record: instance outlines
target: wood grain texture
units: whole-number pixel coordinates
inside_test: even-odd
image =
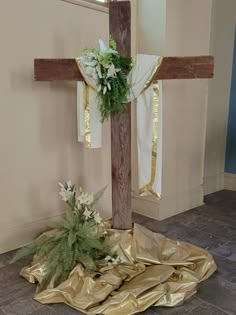
[[[214,58],[211,56],[194,56],[192,57],[164,57],[163,61],[156,74],[155,79],[161,80],[170,79],[187,79],[208,78],[212,78],[214,74]],[[34,63],[35,75],[35,81],[68,81],[80,81],[84,79],[78,69],[77,65],[74,59],[35,59]],[[111,4],[114,5],[114,2]]]
[[[208,78],[212,78],[214,74],[214,58],[211,56],[195,56],[191,57],[164,57],[162,63],[157,72],[154,78],[160,80],[171,79],[187,79]]]
[[[117,115],[111,118],[111,151],[112,173],[112,216],[113,228],[118,229],[130,229],[132,225],[131,196],[131,109],[130,104],[126,104],[127,112],[125,115]],[[131,10],[129,1],[116,2],[110,2],[109,7],[110,19],[109,21],[110,33],[116,42],[118,51],[121,55],[129,57],[131,54]]]
[[[81,81],[84,79],[83,78],[79,70],[76,62],[75,59],[35,59],[34,62],[34,70],[35,80],[38,81]]]

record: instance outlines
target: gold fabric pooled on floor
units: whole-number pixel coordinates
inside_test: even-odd
[[[172,240],[160,234],[151,232],[151,231],[139,225],[135,224],[133,230],[124,231],[111,229],[108,230],[108,236],[115,247],[119,256],[122,260],[122,264],[114,265],[100,266],[96,272],[87,272],[79,263],[69,275],[68,279],[55,288],[53,288],[53,281],[46,290],[36,294],[35,299],[39,302],[44,304],[51,303],[65,303],[78,310],[88,314],[127,315],[143,311],[152,305],[172,307],[182,304],[187,299],[196,293],[196,288],[198,283],[208,278],[216,270],[216,266],[211,254],[204,250],[188,243]],[[32,264],[21,271],[21,275],[27,279],[30,283],[40,282],[44,273],[44,263],[39,264]]]

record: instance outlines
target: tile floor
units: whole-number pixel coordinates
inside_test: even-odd
[[[197,294],[183,305],[175,308],[161,308],[153,307],[140,314],[147,315],[217,315],[236,314],[236,192],[224,190],[205,197],[205,205],[160,222],[142,216],[134,213],[134,221],[145,226],[151,230],[159,232],[171,238],[182,240],[210,250],[214,257],[218,266],[218,271],[208,280],[199,285]],[[35,285],[28,284],[25,280],[18,276],[19,271],[23,265],[27,264],[30,258],[24,260],[11,265],[7,264],[13,254],[13,252],[0,255],[0,315],[79,315],[80,313],[64,305],[57,305],[43,306],[32,299],[35,291]]]

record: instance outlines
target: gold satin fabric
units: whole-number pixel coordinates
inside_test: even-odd
[[[159,99],[159,88],[158,81],[157,81],[153,83],[153,118],[152,139],[152,150],[151,171],[151,177],[149,182],[145,185],[139,189],[139,195],[142,196],[147,196],[151,194],[155,196],[155,197],[159,199],[161,198],[161,194],[153,189],[153,186],[155,182],[157,174],[157,154],[160,152],[157,152],[158,136],[159,113],[160,104]]]
[[[120,230],[108,229],[107,234],[123,263],[116,265],[100,265],[97,270],[88,272],[79,264],[73,269],[66,281],[54,288],[52,281],[47,289],[39,293],[36,293],[35,300],[43,304],[54,303],[65,303],[78,310],[87,314],[128,315],[143,311],[152,305],[172,307],[179,305],[196,293],[197,285],[200,282],[207,279],[216,270],[216,266],[211,254],[205,250],[184,242],[177,241],[169,239],[162,235],[151,231],[139,225],[135,224],[133,230]],[[21,275],[31,283],[40,282],[44,273],[44,263],[39,264],[32,264],[21,271]]]

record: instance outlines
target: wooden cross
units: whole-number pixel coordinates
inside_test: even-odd
[[[111,118],[111,152],[112,174],[112,212],[113,228],[120,229],[130,229],[132,225],[131,198],[131,113],[130,104],[127,104],[127,116],[125,120],[118,115]],[[176,79],[184,79],[207,78],[213,77],[214,61],[212,56],[201,56],[199,57],[165,57],[155,76],[155,80]],[[130,1],[115,1],[109,3],[109,21],[110,33],[116,42],[119,53],[124,56],[130,57],[131,53],[131,14]],[[84,79],[78,69],[75,59],[35,59],[35,81],[57,81],[59,80],[80,81]]]

